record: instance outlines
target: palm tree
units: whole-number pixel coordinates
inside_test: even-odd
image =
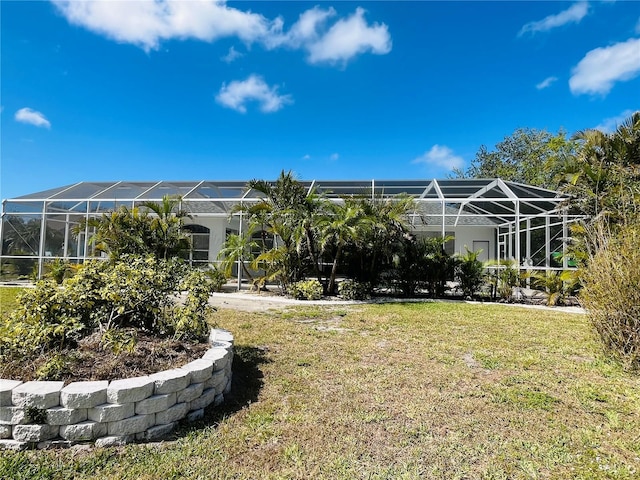
[[[327,290],[329,294],[334,293],[337,270],[345,247],[350,242],[357,243],[363,235],[364,230],[370,223],[369,219],[365,215],[360,203],[352,198],[345,198],[342,203],[332,203],[330,209],[332,211],[319,222],[319,228],[322,236],[321,241],[321,245],[324,252],[328,251],[332,248],[333,254],[332,267]]]
[[[218,258],[222,260],[220,266],[227,277],[231,276],[233,266],[237,263],[239,263],[244,273],[251,282],[254,283],[254,279],[250,272],[245,265],[245,261],[251,261],[255,260],[253,252],[258,248],[258,244],[252,240],[252,235],[253,231],[250,229],[242,234],[232,234],[228,236],[223,247],[218,254]]]
[[[320,266],[320,256],[319,239],[318,222],[325,216],[329,206],[328,200],[323,196],[316,193],[315,189],[312,189],[305,197],[303,201],[297,208],[298,220],[294,234],[296,240],[297,250],[299,255],[305,246],[310,262],[311,262],[318,281],[322,284],[322,274]]]
[[[260,226],[263,238],[263,250],[258,262],[266,271],[265,278],[278,278],[283,287],[304,277],[306,273],[307,256],[310,263],[315,265],[316,274],[319,274],[319,256],[317,252],[317,235],[314,229],[315,219],[321,207],[314,192],[309,193],[304,185],[297,180],[291,171],[287,172],[283,170],[276,181],[272,183],[256,179],[249,181],[247,187],[262,194],[262,199],[257,203],[242,209],[246,213],[252,228]],[[267,255],[265,234],[271,234],[274,238],[273,249],[278,249],[278,255]],[[271,259],[277,257],[277,262]]]
[[[22,217],[16,216],[8,216],[5,222],[5,231],[3,240],[2,251],[3,254],[23,255],[23,254],[32,255],[38,255],[38,247],[40,240],[40,235],[41,223],[40,219],[32,219],[26,222]]]
[[[142,205],[155,214],[151,219],[149,227],[152,233],[152,248],[158,258],[166,259],[190,248],[190,244],[189,237],[183,229],[184,218],[189,216],[186,212],[178,208],[181,203],[181,197],[171,197],[165,195],[160,203],[146,201]]]
[[[594,129],[580,131],[574,135],[580,146],[574,161],[569,163],[565,172],[565,190],[574,195],[573,205],[578,207],[582,212],[595,217],[603,213],[619,221],[629,215],[636,216],[640,210],[640,131],[640,112],[635,112],[611,133],[607,133]]]
[[[149,246],[151,242],[151,233],[149,227],[149,223],[146,212],[142,212],[136,207],[129,209],[124,205],[117,210],[105,213],[100,217],[92,217],[84,220],[74,227],[73,232],[76,236],[84,232],[86,228],[91,228],[94,232],[88,242],[94,246],[97,251],[107,253],[113,260],[125,254],[143,255],[149,253]]]
[[[258,212],[265,217],[259,217],[260,221],[266,220],[267,225],[272,227],[276,224],[282,224],[289,227],[286,234],[280,238],[287,249],[292,249],[295,243],[293,237],[294,226],[298,221],[298,207],[304,203],[306,195],[306,189],[294,176],[291,171],[287,172],[283,170],[276,181],[272,183],[262,180],[251,179],[246,186],[264,195],[261,201],[252,209],[246,210],[250,215],[252,211]],[[254,214],[250,219],[256,219]]]
[[[122,206],[114,211],[106,213],[101,216],[87,219],[76,226],[73,231],[76,236],[85,231],[88,226],[95,230],[89,241],[94,245],[97,251],[109,254],[113,260],[124,254],[145,255],[153,254],[159,259],[167,259],[189,248],[190,244],[188,234],[182,230],[183,224],[183,219],[188,214],[176,209],[180,202],[179,198],[164,196],[161,203],[151,202],[146,202],[140,207],[129,208]]]
[[[415,202],[411,197],[404,195],[393,199],[385,199],[381,197],[359,197],[359,202],[367,219],[368,228],[364,231],[361,246],[361,251],[357,256],[362,260],[360,271],[364,281],[372,286],[378,283],[383,268],[391,268],[394,255],[401,249],[404,237],[409,232],[408,215],[415,207]]]

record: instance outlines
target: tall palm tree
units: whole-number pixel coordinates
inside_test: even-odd
[[[415,209],[415,201],[406,194],[393,199],[385,199],[381,196],[375,197],[363,197],[358,200],[368,221],[368,227],[364,232],[362,247],[364,251],[359,255],[363,262],[368,261],[362,266],[362,270],[367,282],[373,285],[377,283],[384,266],[391,266],[393,256],[397,252],[404,237],[409,232],[408,217],[409,213]]]
[[[297,208],[297,212],[298,220],[294,234],[298,251],[299,254],[303,248],[305,248],[313,268],[318,281],[322,284],[322,274],[320,266],[320,260],[319,236],[318,222],[324,218],[329,207],[329,202],[325,197],[316,193],[315,188],[305,196],[303,201]]]
[[[319,228],[322,236],[321,241],[322,250],[326,252],[333,250],[333,256],[332,267],[327,290],[329,294],[334,294],[337,271],[345,246],[350,242],[356,243],[360,240],[370,223],[358,201],[352,198],[344,198],[342,203],[332,203],[330,208],[331,212],[319,221]]]
[[[265,248],[258,261],[267,271],[266,278],[279,278],[283,286],[306,276],[305,268],[307,257],[310,263],[314,265],[317,275],[319,271],[319,260],[316,235],[314,229],[315,218],[320,208],[314,193],[308,193],[306,187],[296,179],[291,171],[287,172],[283,170],[276,181],[272,183],[262,180],[250,180],[246,186],[263,195],[259,202],[243,209],[253,227],[260,225],[263,237],[267,233],[274,236],[273,249],[278,249],[278,255],[269,255]],[[263,247],[267,243],[263,238]]]

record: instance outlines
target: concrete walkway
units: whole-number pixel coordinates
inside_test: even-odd
[[[233,309],[245,311],[265,311],[271,309],[283,309],[288,307],[309,306],[315,306],[332,307],[344,305],[356,305],[390,303],[419,303],[442,302],[463,302],[458,300],[415,298],[405,298],[377,297],[367,301],[354,301],[342,300],[334,297],[315,301],[309,300],[298,300],[278,295],[271,292],[256,293],[243,290],[238,292],[218,292],[211,295],[209,303],[215,307]],[[501,305],[507,307],[516,307],[579,314],[584,314],[585,310],[580,307],[551,307],[543,305],[535,305],[516,303],[512,304],[487,302],[463,301],[467,303],[481,305]]]

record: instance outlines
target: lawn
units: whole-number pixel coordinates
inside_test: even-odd
[[[24,289],[17,287],[0,287],[0,319],[4,315],[8,314],[11,311],[17,306],[17,295]]]
[[[0,478],[120,478],[349,479],[405,479],[630,478],[640,477],[640,377],[629,374],[603,358],[585,316],[505,306],[439,302],[435,303],[374,305],[327,308],[298,308],[260,313],[219,310],[215,317],[219,326],[230,329],[237,336],[233,394],[223,411],[211,411],[203,423],[181,427],[173,441],[108,449],[14,452],[3,452],[0,458]]]

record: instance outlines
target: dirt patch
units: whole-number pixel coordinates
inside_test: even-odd
[[[28,381],[38,379],[38,372],[48,365],[51,372],[48,379],[62,380],[68,383],[78,381],[108,380],[141,376],[179,367],[201,357],[210,346],[206,343],[197,343],[143,335],[139,335],[133,351],[116,354],[110,350],[101,347],[98,333],[80,341],[76,347],[63,350],[59,352],[47,352],[28,362],[20,360],[7,362],[0,366],[0,378]]]

